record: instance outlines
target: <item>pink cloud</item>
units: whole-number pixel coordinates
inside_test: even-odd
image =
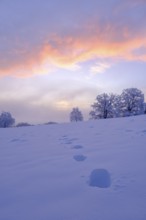
[[[134,51],[142,47],[146,47],[145,31],[141,31],[135,34],[132,29],[127,26],[120,26],[108,22],[101,26],[99,22],[90,22],[83,26],[79,32],[79,30],[72,34],[66,34],[64,37],[60,34],[54,34],[50,35],[38,43],[33,46],[32,45],[29,49],[28,45],[22,45],[21,48],[17,47],[9,51],[4,55],[0,54],[1,59],[0,64],[0,76],[8,75],[12,75],[25,77],[29,76],[33,74],[38,74],[42,72],[43,66],[47,64],[48,70],[49,72],[49,67],[64,68],[87,61],[92,59],[99,58],[109,58],[131,60],[137,60],[146,61],[146,53],[135,53]]]

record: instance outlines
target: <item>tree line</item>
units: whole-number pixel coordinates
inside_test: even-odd
[[[144,95],[141,90],[140,90],[136,88],[127,88],[129,89],[124,89],[121,95],[114,94],[112,93],[110,94],[104,93],[97,95],[95,101],[91,106],[92,109],[89,114],[90,115],[90,119],[104,119],[109,118],[124,117],[138,115],[142,114],[146,114],[146,104],[144,101]],[[13,126],[15,122],[15,120],[9,112],[2,112],[0,116],[0,127],[4,128]],[[70,114],[70,121],[72,122],[83,121],[83,115],[81,111],[80,111],[78,107],[74,108],[73,108]],[[22,122],[22,123],[17,124],[18,127],[23,126],[29,126],[30,124]]]
[[[138,115],[142,114],[146,114],[146,104],[144,101],[144,95],[141,90],[140,90],[136,88],[127,88],[129,89],[124,89],[121,95],[114,94],[112,93],[110,94],[104,93],[97,95],[95,102],[91,105],[92,110],[90,111],[89,116],[90,114],[90,119],[104,119],[109,118],[124,117]],[[77,108],[73,108],[71,113],[70,114],[70,121],[81,121],[83,120],[83,116],[81,111]]]

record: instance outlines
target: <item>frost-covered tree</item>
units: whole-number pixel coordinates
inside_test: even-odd
[[[76,107],[77,108],[73,108],[70,114],[70,121],[72,122],[83,121],[83,116],[80,110]]]
[[[96,101],[92,106],[93,110],[90,113],[91,118],[94,119],[108,118],[117,117],[118,115],[118,108],[119,96],[118,96],[114,94],[110,94],[104,93],[102,94],[101,94],[96,97]]]
[[[144,103],[144,114],[146,114],[146,103]]]
[[[10,113],[8,112],[2,112],[0,116],[0,127],[4,128],[12,126],[15,122],[15,121],[14,117],[13,119]]]
[[[136,88],[131,88],[127,89],[123,90],[123,91],[121,95],[121,105],[120,107],[121,111],[121,115],[123,116],[127,116],[143,114],[144,112],[144,95],[141,90],[140,90]]]

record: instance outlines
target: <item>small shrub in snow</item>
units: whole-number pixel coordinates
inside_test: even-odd
[[[56,122],[50,121],[46,123],[43,125],[48,125],[59,124]]]
[[[4,128],[12,126],[15,122],[15,121],[14,117],[13,119],[10,113],[8,112],[2,112],[0,116],[0,127]]]
[[[19,123],[15,126],[17,127],[30,126],[31,126],[31,124],[24,122],[20,122],[22,123]]]

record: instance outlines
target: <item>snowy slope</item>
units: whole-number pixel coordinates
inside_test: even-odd
[[[101,120],[85,122],[28,127],[0,129],[0,220],[146,220],[146,116]]]

